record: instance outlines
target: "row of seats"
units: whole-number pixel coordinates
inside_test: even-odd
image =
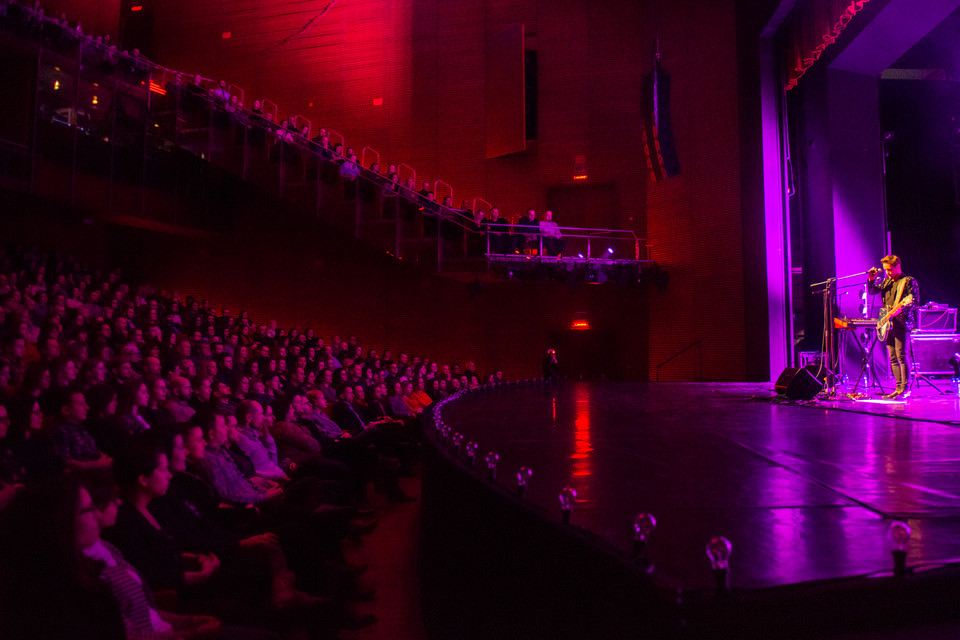
[[[417,475],[421,421],[435,402],[466,388],[504,384],[502,371],[481,377],[473,363],[444,363],[387,349],[366,348],[352,335],[326,340],[311,329],[286,328],[198,300],[127,282],[120,271],[102,272],[52,252],[14,247],[0,252],[0,584],[0,634],[7,639],[28,628],[45,637],[183,637],[217,627],[223,637],[333,637],[339,630],[374,625],[375,618],[358,610],[356,603],[375,598],[375,588],[361,577],[365,566],[345,561],[344,545],[358,544],[377,524],[376,504],[416,501],[400,488],[402,477]]]

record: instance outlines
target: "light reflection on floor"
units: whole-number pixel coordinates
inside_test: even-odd
[[[558,517],[557,494],[564,485],[578,490],[573,522],[601,534],[619,549],[630,549],[634,513],[650,510],[659,520],[649,545],[659,581],[684,588],[709,588],[711,577],[703,547],[713,535],[726,535],[734,544],[730,578],[735,587],[759,587],[889,570],[891,559],[886,533],[891,519],[906,518],[915,532],[908,549],[911,565],[960,556],[960,478],[954,463],[960,453],[960,428],[931,420],[951,415],[952,398],[914,399],[896,415],[917,415],[917,419],[860,413],[850,404],[803,406],[773,404],[759,400],[771,396],[768,385],[732,384],[613,384],[569,383],[557,389],[525,389],[482,393],[449,405],[444,416],[459,431],[500,454],[499,478],[513,479],[520,465],[533,468],[527,498]]]

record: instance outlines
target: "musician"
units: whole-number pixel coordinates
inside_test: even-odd
[[[892,310],[889,317],[890,325],[885,338],[892,372],[896,383],[896,389],[882,397],[888,399],[909,397],[909,334],[917,325],[919,302],[919,287],[915,278],[903,274],[900,259],[897,255],[888,255],[880,260],[885,277],[880,278],[878,269],[872,267],[868,272],[868,291],[872,294],[881,294],[884,308],[881,318]]]

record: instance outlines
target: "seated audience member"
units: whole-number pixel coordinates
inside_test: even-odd
[[[111,384],[101,383],[93,386],[86,390],[85,395],[88,405],[87,430],[94,438],[102,450],[103,448],[108,429],[114,423],[117,406],[117,392]]]
[[[514,250],[518,253],[523,253],[528,250],[539,250],[538,240],[539,226],[536,217],[536,213],[534,209],[529,209],[526,215],[521,217],[514,226]]]
[[[412,414],[416,416],[420,415],[426,407],[432,402],[427,398],[427,404],[423,404],[423,399],[415,393],[414,383],[411,381],[407,381],[403,387],[403,399]]]
[[[544,255],[553,256],[560,255],[563,249],[563,237],[558,225],[553,219],[552,211],[547,210],[544,215],[544,219],[540,221],[539,227],[543,242]]]
[[[0,514],[10,504],[26,480],[26,470],[23,464],[17,460],[10,445],[9,435],[11,420],[4,405],[0,405]]]
[[[128,561],[138,569],[153,590],[179,589],[210,582],[221,566],[219,559],[214,554],[199,555],[183,553],[173,538],[166,534],[148,508],[151,501],[166,492],[171,476],[166,455],[140,441],[128,443],[115,459],[114,476],[122,498],[115,525],[105,532],[109,540],[121,550]]]
[[[277,486],[259,488],[248,479],[241,471],[227,449],[229,442],[229,434],[225,417],[221,414],[208,410],[199,417],[206,441],[206,446],[202,460],[202,468],[206,479],[216,490],[221,500],[235,506],[260,505],[267,503],[279,503],[283,497],[283,489]]]
[[[342,164],[339,171],[343,181],[344,197],[348,199],[356,198],[357,193],[357,182],[360,176],[361,171],[355,154],[350,154]]]
[[[506,253],[506,242],[509,235],[509,223],[500,217],[499,213],[499,209],[495,207],[491,209],[490,216],[481,220],[481,225],[485,229],[488,239],[489,252],[493,254],[499,254]]]
[[[227,103],[230,99],[231,95],[228,88],[225,80],[221,80],[216,88],[210,92],[210,95],[220,102],[223,103]]]
[[[140,409],[141,417],[154,429],[168,429],[176,423],[171,413],[165,408],[169,397],[167,381],[161,377],[151,377],[145,376],[145,381],[148,387],[149,395],[149,402],[148,406]]]
[[[230,566],[224,566],[223,560],[214,551],[187,552],[181,548],[175,532],[166,530],[150,509],[152,504],[167,494],[172,476],[165,453],[142,438],[118,457],[113,471],[122,497],[116,518],[116,524],[104,533],[141,573],[152,588],[174,588],[180,592],[184,605],[205,610],[215,609],[221,615],[240,623],[260,625],[265,622],[271,606],[286,605],[311,605],[320,601],[292,591],[288,580],[274,581],[269,557],[253,554],[229,556]]]
[[[173,536],[184,551],[199,554],[213,554],[222,559],[221,570],[226,584],[234,583],[244,589],[249,587],[249,575],[263,588],[269,586],[269,596],[273,609],[320,604],[320,601],[296,590],[294,586],[295,578],[289,569],[277,535],[270,532],[244,536],[233,533],[217,524],[217,505],[208,487],[187,472],[187,450],[182,433],[178,432],[163,440],[172,476],[165,494],[152,500],[148,508],[165,530]],[[195,428],[187,426],[185,430],[189,432]]]
[[[426,380],[422,377],[417,377],[414,390],[410,395],[419,405],[419,406],[424,409],[432,404],[433,400],[426,391]]]
[[[414,414],[411,408],[406,402],[404,398],[404,383],[397,381],[392,384],[392,393],[388,399],[388,404],[393,415],[399,418],[413,418]]]
[[[124,447],[134,438],[150,430],[151,426],[139,412],[149,406],[150,396],[146,383],[141,378],[133,378],[121,386],[117,398],[117,408],[116,415],[108,421],[100,444],[104,451],[111,455],[115,455],[117,451]]]
[[[179,614],[158,610],[155,605],[152,591],[141,573],[125,559],[121,551],[100,537],[103,530],[115,525],[118,511],[118,502],[113,484],[97,479],[89,479],[84,482],[85,488],[81,490],[81,509],[83,521],[78,527],[78,545],[83,555],[95,562],[100,569],[98,577],[109,589],[119,607],[128,638],[174,638],[202,637],[216,633],[222,637],[230,637],[229,629],[222,629],[219,620],[210,616],[196,616]]]
[[[373,385],[368,388],[366,392],[366,401],[362,415],[363,419],[368,423],[390,419],[395,419],[395,417],[390,409],[387,399],[386,385],[382,382]]]
[[[180,376],[175,376],[171,378],[169,389],[169,396],[165,407],[170,414],[175,424],[189,421],[196,412],[194,408],[189,405],[189,401],[192,395],[191,384],[188,378]]]
[[[121,640],[127,637],[119,608],[108,590],[97,578],[99,571],[97,565],[81,554],[81,547],[93,538],[88,532],[97,527],[89,495],[74,483],[59,479],[26,486],[4,511],[0,523],[0,617],[4,640],[66,639],[81,640],[93,638],[105,640]]]
[[[0,444],[13,459],[13,464],[22,469],[22,479],[27,482],[35,482],[59,476],[63,473],[64,465],[63,459],[56,454],[49,430],[44,430],[44,416],[39,404],[36,400],[28,396],[18,396],[6,403],[9,421],[7,433]],[[20,474],[17,469],[8,476],[8,483]]]
[[[277,454],[277,446],[273,437],[263,424],[264,411],[260,403],[252,400],[244,400],[239,403],[236,413],[237,427],[237,445],[254,466],[254,470],[257,476],[282,483],[290,479],[279,465]]]
[[[56,394],[52,402],[55,412],[50,430],[55,453],[62,459],[68,470],[103,469],[112,466],[112,459],[101,451],[94,439],[86,429],[85,422],[87,418],[88,405],[82,392],[70,389],[64,389]]]
[[[190,402],[190,406],[196,411],[211,407],[212,393],[213,389],[212,384],[212,379],[208,378],[199,378],[196,387],[196,392],[194,393]]]
[[[396,172],[392,172],[387,175],[386,183],[385,181],[381,192],[383,197],[395,197],[398,195],[400,187],[399,178],[399,174]]]

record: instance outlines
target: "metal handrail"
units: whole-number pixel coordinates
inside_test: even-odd
[[[568,227],[558,227],[564,239],[582,238],[587,240],[587,254],[581,260],[592,262],[617,262],[625,259],[605,256],[595,257],[591,255],[591,240],[600,239],[606,239],[610,241],[631,241],[634,249],[634,257],[627,260],[636,261],[650,261],[649,256],[640,256],[639,249],[641,245],[646,246],[645,239],[638,238],[633,230],[619,229]],[[519,233],[525,235],[536,235],[542,240],[542,235],[538,227],[530,227],[529,230],[513,231],[514,234]],[[498,229],[487,229],[487,234],[511,235],[511,230],[502,228]],[[490,255],[514,255],[506,253],[490,253]],[[540,253],[542,256],[542,246]]]
[[[473,209],[474,217],[475,221],[479,223],[480,221],[478,217],[478,204],[481,203],[486,204],[488,208],[483,211],[487,211],[492,210],[493,206],[490,202],[476,195],[473,200]]]
[[[299,114],[298,114],[291,117],[290,119],[293,123],[298,133],[299,133],[304,123],[309,127],[308,134],[312,131],[312,124],[311,120]],[[307,139],[309,140],[309,136]]]
[[[366,160],[367,151],[369,151],[376,156],[376,162],[379,166],[380,160],[380,155],[378,151],[369,146],[365,146],[361,151],[361,166],[364,168],[370,168]]]
[[[328,138],[330,142],[329,146],[331,150],[336,145],[333,143],[334,137],[339,138],[339,143],[345,147],[345,137],[338,132],[332,129],[328,129]]]
[[[261,104],[261,109],[264,113],[265,117],[269,113],[267,108],[268,104],[273,106],[272,113],[272,118],[271,122],[278,124],[278,120],[279,110],[278,105],[272,101],[268,99],[264,99]]]
[[[399,163],[397,166],[397,171],[401,184],[404,180],[403,169],[405,168],[409,170],[412,176],[408,176],[413,178],[414,185],[416,185],[417,172],[413,167],[405,163]]]
[[[443,185],[448,190],[449,194],[452,203],[453,199],[453,190],[451,186],[443,180],[437,179],[434,183],[434,197],[437,202],[441,202],[443,201],[440,195],[440,185]]]
[[[241,105],[244,105],[245,92],[243,88],[235,84],[229,84],[227,88],[230,94],[230,95],[234,95],[234,90],[239,88],[239,95],[238,99]]]

